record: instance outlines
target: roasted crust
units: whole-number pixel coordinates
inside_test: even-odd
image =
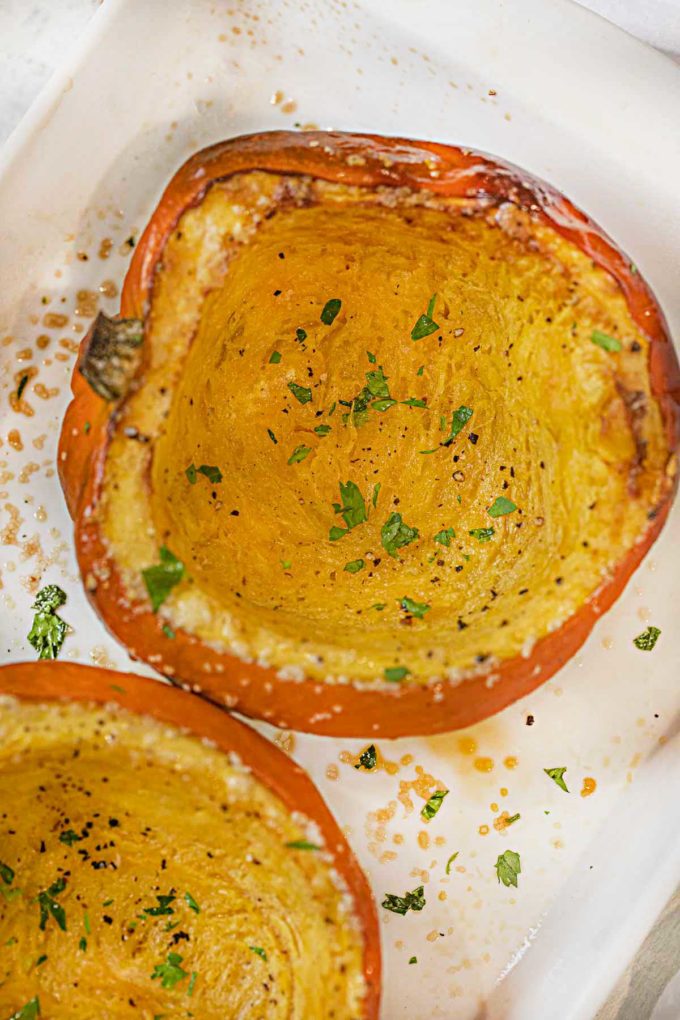
[[[668,471],[646,530],[592,597],[557,630],[538,640],[529,654],[496,663],[466,679],[376,688],[347,684],[324,684],[312,679],[282,681],[274,669],[243,662],[178,628],[175,640],[159,654],[160,621],[142,602],[132,602],[105,542],[95,510],[101,497],[111,407],[93,393],[78,373],[73,376],[74,399],[67,412],[60,442],[59,468],[69,508],[76,523],[76,548],[89,597],[106,623],[135,656],[151,663],[172,679],[231,708],[286,726],[322,733],[392,736],[434,732],[468,725],[499,710],[548,679],[582,645],[598,616],[613,603],[663,525],[675,488],[675,453],[680,433],[678,362],[660,310],[642,278],[597,226],[560,194],[511,166],[498,163],[481,154],[431,143],[331,133],[296,134],[279,132],[223,142],[192,157],[171,181],[136,249],[122,292],[121,316],[142,319],[149,308],[156,271],[168,239],[183,212],[201,202],[211,185],[242,171],[261,170],[304,175],[353,186],[421,189],[446,198],[474,198],[493,206],[512,201],[576,245],[615,279],[639,328],[649,340],[649,374],[651,390],[661,412],[669,456]],[[623,395],[633,433],[637,414],[635,394]],[[629,485],[635,487],[635,470],[630,471]]]

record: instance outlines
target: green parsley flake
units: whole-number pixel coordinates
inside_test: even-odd
[[[87,940],[84,936],[79,939],[79,949],[83,952],[87,950]]]
[[[386,894],[385,898],[382,902],[382,906],[386,909],[403,916],[410,910],[415,911],[421,911],[426,904],[426,900],[424,896],[424,888],[422,885],[411,892],[406,892],[403,897],[392,894]]]
[[[308,851],[320,851],[321,847],[305,839],[299,839],[285,843],[286,848]]]
[[[372,503],[374,508],[377,507],[377,502],[379,494],[381,487],[381,483],[376,483],[374,486],[372,498]]]
[[[386,681],[391,682],[399,682],[405,679],[410,674],[410,670],[404,666],[396,666],[394,667],[388,667],[384,669],[384,676]]]
[[[167,624],[162,625],[162,632],[168,639],[173,640],[175,639],[176,635],[175,631]]]
[[[160,979],[162,989],[171,989],[184,979],[189,977],[189,973],[182,969],[181,964],[184,958],[179,954],[171,951],[167,956],[165,963],[155,965],[153,973],[151,975],[152,980]]]
[[[327,436],[331,431],[331,426],[323,424],[315,427],[314,430],[315,433],[321,436]]]
[[[440,328],[438,324],[432,318],[437,295],[433,294],[429,303],[427,313],[421,315],[416,322],[411,331],[411,338],[414,342],[430,335]]]
[[[648,626],[647,629],[633,640],[634,645],[639,649],[645,651],[652,651],[661,633],[660,629],[654,626]]]
[[[0,879],[7,885],[11,885],[15,876],[14,870],[8,865],[1,861],[0,862]]]
[[[344,483],[339,483],[342,504],[333,504],[335,512],[340,513],[346,525],[345,529],[335,526],[330,528],[329,537],[330,541],[335,541],[343,537],[343,535],[368,519],[365,502],[360,490],[354,482],[348,481]]]
[[[446,789],[436,791],[431,795],[421,810],[421,816],[424,820],[429,821],[437,814],[441,807],[444,798],[448,795],[449,791]]]
[[[278,441],[276,437],[274,432],[269,428],[267,428],[267,432],[269,437],[274,444],[277,445]]]
[[[409,398],[404,400],[400,401],[401,404],[412,407],[421,408],[427,408],[427,404],[424,400],[417,398]]]
[[[368,359],[371,364],[375,364],[377,360],[376,355],[369,351],[366,351]]]
[[[374,401],[371,405],[373,409],[379,412],[383,412],[396,405],[397,401],[392,398],[388,398],[384,399],[379,399]]]
[[[422,376],[424,371],[424,365],[421,365],[417,371],[416,374],[418,376]]]
[[[377,764],[377,754],[375,746],[372,744],[359,755],[358,764],[355,764],[354,768],[358,770],[362,768],[369,771],[375,768]]]
[[[450,432],[448,437],[441,445],[448,447],[454,440],[466,424],[471,418],[474,412],[471,408],[465,405],[462,405],[452,413]]]
[[[287,462],[290,465],[301,462],[308,456],[311,451],[311,448],[301,445],[296,447]]]
[[[83,837],[79,835],[72,829],[68,829],[60,833],[59,838],[60,842],[70,847],[76,842],[81,841]]]
[[[296,342],[303,343],[307,339],[307,335],[306,331],[302,328],[298,327],[296,330]]]
[[[520,812],[516,814],[505,819],[505,827],[509,826],[521,818]]]
[[[400,607],[407,613],[412,616],[419,619],[423,619],[426,613],[430,610],[431,606],[425,603],[419,603],[408,597],[404,596],[399,602]]]
[[[155,614],[169,596],[171,591],[183,578],[186,571],[183,564],[165,545],[159,548],[160,563],[149,567],[142,571],[142,576],[151,601],[152,609]]]
[[[450,527],[440,530],[434,537],[435,542],[449,548],[452,538],[455,538],[455,530]]]
[[[262,958],[266,963],[267,959],[267,954],[265,950],[261,947],[257,946],[249,946],[249,949],[254,953]]]
[[[556,768],[551,768],[542,770],[565,792],[569,793],[566,783],[563,777],[565,772],[567,771],[567,767],[560,767]]]
[[[404,523],[399,513],[393,512],[382,527],[381,532],[381,540],[383,546],[390,556],[398,559],[397,549],[407,545],[416,540],[419,536],[419,532],[417,528],[412,528]]]
[[[38,903],[40,912],[39,919],[39,929],[44,932],[47,923],[50,916],[54,919],[58,926],[62,931],[66,931],[66,918],[64,908],[57,902],[56,897],[63,892],[66,887],[66,882],[64,878],[60,877],[46,890],[39,892],[36,899]]]
[[[174,909],[169,905],[176,900],[175,892],[171,891],[167,894],[157,894],[156,897],[158,904],[151,907],[143,908],[143,914],[150,916],[164,916],[174,914]]]
[[[340,299],[334,298],[327,301],[321,313],[320,319],[322,323],[329,326],[333,323],[341,308],[342,303]]]
[[[491,527],[487,528],[476,528],[469,531],[470,536],[474,537],[481,543],[483,543],[491,540],[495,533],[494,528]]]
[[[8,1020],[36,1020],[42,1015],[38,996],[35,996],[9,1017]]]
[[[495,518],[511,514],[517,510],[516,504],[505,497],[501,496],[496,498],[492,506],[488,508],[487,512],[490,517]]]
[[[622,348],[622,344],[620,340],[605,333],[599,330],[592,330],[591,337],[592,342],[600,347],[607,352],[614,353],[620,352]]]
[[[358,560],[351,561],[345,564],[344,571],[354,574],[364,569],[365,565],[365,561],[362,559],[356,559]]]
[[[190,484],[192,485],[196,484],[197,478],[197,470],[194,462],[185,469],[185,474]]]
[[[38,653],[38,659],[56,659],[62,646],[69,629],[68,625],[54,611],[66,602],[66,594],[58,585],[47,585],[37,593],[35,600],[31,608],[36,611],[31,628],[27,637],[29,642]]]
[[[187,989],[187,996],[192,997],[198,975],[197,971],[192,971],[189,985]],[[190,1016],[193,1014],[187,1014]]]
[[[416,956],[412,956],[409,960],[409,965],[416,964],[417,964],[418,961]]]
[[[270,357],[269,362],[271,364],[277,364],[281,362],[282,356],[279,351],[273,351]]]
[[[200,912],[200,908],[194,897],[188,891],[184,893],[184,898],[187,903],[189,907],[194,913],[199,914]]]
[[[452,854],[447,861],[445,868],[446,875],[450,874],[451,865],[452,865],[459,855],[459,851]]]
[[[195,484],[197,480],[197,474],[202,474],[213,484],[219,484],[223,479],[222,473],[217,466],[203,465],[197,468],[193,462],[185,471],[185,473],[191,485]]]
[[[498,883],[502,882],[506,887],[513,886],[517,888],[518,885],[517,878],[521,872],[520,855],[512,850],[506,850],[503,854],[499,855],[495,866],[497,871]]]
[[[310,388],[304,387],[292,382],[288,383],[288,388],[299,402],[304,405],[312,400],[312,393]]]

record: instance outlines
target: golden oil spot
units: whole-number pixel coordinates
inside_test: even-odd
[[[517,757],[513,756],[509,756],[504,759],[503,765],[508,769],[515,769],[519,763]]]
[[[113,245],[113,241],[109,238],[105,238],[101,241],[98,252],[98,257],[101,259],[108,259],[110,255]]]
[[[400,760],[400,764],[404,767],[406,767],[413,763],[414,757],[412,754],[404,754]]]
[[[50,337],[45,334],[40,334],[36,339],[36,344],[38,348],[44,350],[49,345],[50,341]]]
[[[508,789],[504,787],[501,787],[499,791],[500,795],[504,797],[508,796]]]
[[[394,851],[386,850],[381,853],[379,859],[380,863],[387,863],[393,861],[397,859],[397,855]]]
[[[495,763],[490,757],[479,757],[474,760],[474,767],[477,771],[485,773],[491,772],[494,768]]]
[[[283,101],[284,97],[284,92],[280,90],[276,90],[272,95],[270,99],[270,105],[278,105]]]
[[[118,288],[114,280],[106,279],[99,286],[98,290],[104,297],[111,298],[115,298],[118,293]]]
[[[67,325],[69,320],[67,315],[60,313],[48,312],[43,317],[43,324],[46,328],[53,329],[60,329]]]
[[[16,359],[20,361],[27,361],[33,359],[33,352],[31,348],[22,348],[16,352]]]
[[[425,831],[419,831],[417,838],[418,844],[421,849],[428,849],[430,844],[430,838],[429,834]]]
[[[434,930],[428,933],[426,937],[428,942],[432,942],[436,941],[439,937],[438,931]]]
[[[484,824],[480,826],[479,827],[478,831],[480,835],[484,836],[488,834],[490,830],[488,825]]]
[[[395,833],[392,838],[392,842],[396,845],[400,845],[404,843],[404,835],[400,833]]]
[[[587,797],[591,795],[595,792],[597,785],[596,780],[591,777],[585,777],[583,780],[583,784],[580,793],[582,797]]]
[[[436,836],[434,840],[434,844],[437,846],[444,846],[446,843],[446,839],[445,837],[440,835],[441,836]]]
[[[285,753],[290,754],[294,753],[296,743],[295,734],[289,731],[279,731],[274,738],[274,741]]]
[[[443,901],[447,900],[447,893],[445,890],[441,890],[438,894],[438,900]]]
[[[492,802],[490,805],[490,810],[495,813],[499,810],[499,806],[496,802]]]
[[[472,737],[461,737],[458,741],[458,749],[461,754],[466,755],[472,755],[476,753],[477,749],[477,743]]]
[[[75,315],[79,317],[90,318],[94,317],[97,313],[99,302],[99,295],[93,291],[82,289],[77,292],[76,298],[77,302],[75,310]]]
[[[289,99],[281,105],[280,109],[282,113],[287,114],[291,114],[297,110],[297,102]]]
[[[7,439],[10,446],[15,450],[20,451],[24,448],[20,433],[18,429],[13,429],[8,432]]]

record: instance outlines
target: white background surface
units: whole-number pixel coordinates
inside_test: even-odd
[[[131,34],[116,60],[116,39],[109,41],[110,58],[89,69],[80,89],[67,81],[62,102],[42,136],[24,139],[24,156],[10,170],[11,190],[0,196],[0,222],[12,257],[4,262],[0,333],[20,327],[29,337],[30,294],[48,292],[54,301],[82,286],[97,286],[93,265],[73,262],[75,245],[94,248],[102,231],[124,233],[142,225],[161,183],[192,149],[224,135],[261,127],[288,126],[296,119],[462,140],[506,155],[547,176],[596,214],[649,272],[677,328],[680,324],[677,290],[677,238],[669,228],[669,215],[678,215],[679,154],[673,164],[672,139],[661,137],[668,87],[655,96],[652,78],[663,74],[658,64],[588,22],[581,38],[565,32],[563,55],[577,77],[562,93],[557,72],[542,109],[532,77],[551,64],[548,50],[540,46],[542,17],[528,18],[523,38],[512,38],[511,16],[527,4],[507,4],[508,27],[503,54],[480,45],[484,16],[460,18],[451,57],[462,87],[440,110],[432,78],[447,61],[446,25],[438,32],[426,4],[392,2],[382,33],[408,70],[406,86],[394,72],[388,92],[375,96],[383,72],[373,66],[378,48],[361,42],[361,28],[343,34],[331,17],[326,35],[302,22],[296,33],[283,24],[276,40],[284,66],[260,60],[230,40],[226,65],[187,33],[180,14],[166,19],[162,46],[153,35],[153,11],[160,18],[163,4],[138,3],[141,38],[149,40],[144,56],[162,79],[164,54],[177,54],[175,73],[169,80],[147,80]],[[538,694],[474,731],[481,750],[499,756],[519,747],[522,767],[516,778],[505,771],[486,782],[456,751],[456,737],[398,744],[391,757],[417,747],[416,759],[452,787],[447,846],[437,853],[435,876],[452,850],[461,849],[468,870],[446,904],[422,918],[384,918],[389,980],[386,1017],[472,1016],[513,954],[524,959],[490,1004],[491,1016],[518,1020],[587,1018],[662,903],[658,896],[671,880],[651,887],[647,873],[669,867],[669,841],[678,835],[649,792],[671,781],[673,764],[658,755],[652,764],[659,777],[633,783],[624,808],[638,828],[615,829],[617,808],[634,756],[646,757],[668,724],[652,722],[653,711],[673,713],[669,660],[654,658],[643,694],[616,672],[631,660],[630,635],[642,629],[645,609],[670,633],[676,622],[660,576],[672,563],[669,531],[583,653]],[[3,73],[0,130],[13,122],[36,87],[76,39],[97,3],[75,0],[62,4],[22,3],[0,1],[0,66]],[[417,885],[401,861],[396,869],[377,861],[365,833],[369,811],[395,795],[385,776],[371,788],[351,774],[335,785],[325,777],[326,763],[338,758],[326,742],[302,737],[295,754],[312,772],[337,814],[353,823],[352,841],[379,892]],[[68,654],[85,661],[127,661],[79,601],[70,554],[61,554],[48,579],[67,579],[78,628]],[[626,4],[600,0],[599,8],[628,18],[628,26],[671,49],[680,49],[676,4]],[[473,832],[506,782],[525,821],[510,844],[477,840]],[[542,787],[539,776],[551,753],[576,777],[593,771],[600,782],[597,797],[582,801]],[[515,846],[534,867],[523,875],[521,897],[498,890],[488,864],[507,845]],[[292,58],[301,38],[306,46],[333,45],[312,90]],[[16,585],[12,626],[2,626],[14,659],[29,655],[23,639],[29,597]],[[50,508],[50,526],[69,532],[53,479],[37,477],[30,491]],[[402,32],[419,7],[420,46],[435,53],[434,71],[409,56]],[[66,392],[23,431],[27,442],[46,426],[53,442]],[[288,84],[300,108],[287,118],[268,103],[272,91]],[[610,808],[616,812],[608,831],[585,860],[579,857]],[[626,152],[630,146],[669,154],[663,169],[652,174],[644,152]],[[578,78],[580,61],[601,95],[596,103]],[[405,986],[404,962],[416,950],[420,967]],[[446,987],[438,1015],[426,1004],[428,992]],[[107,274],[121,280],[126,264],[119,255],[106,265]],[[62,386],[69,371],[54,364],[44,375]],[[196,0],[191,26],[206,25],[205,4]],[[612,858],[622,870],[623,885],[611,891]],[[541,720],[528,739],[523,720],[528,711]],[[598,896],[603,931],[593,928],[592,903]],[[542,925],[554,934],[524,952]],[[547,808],[559,818],[557,830],[540,816]],[[609,171],[615,172],[621,190],[604,187]],[[448,934],[428,944],[423,935],[440,928]],[[488,88],[500,86],[498,105],[487,102]],[[645,1020],[650,1011],[618,1015],[624,1020]],[[397,826],[414,841],[413,819]],[[449,20],[469,4],[448,4]],[[615,102],[604,91],[621,79]],[[162,137],[174,115],[180,128]],[[559,892],[557,907],[545,917],[545,908]],[[380,22],[381,4],[369,5]],[[447,889],[433,880],[432,894]],[[345,44],[350,60],[335,52]],[[605,942],[609,957],[597,956]]]

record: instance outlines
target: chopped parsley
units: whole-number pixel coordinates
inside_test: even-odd
[[[406,892],[403,897],[392,894],[386,894],[385,898],[382,902],[382,906],[386,909],[403,916],[410,910],[417,911],[421,911],[426,904],[426,900],[424,896],[424,888],[422,885],[411,892]]]
[[[217,484],[223,481],[223,476],[220,470],[217,466],[203,465],[197,468],[193,462],[185,471],[185,473],[191,485],[195,484],[197,480],[197,474],[202,474],[213,484]]]
[[[160,563],[149,567],[142,571],[142,576],[151,601],[152,609],[155,614],[169,596],[172,589],[183,579],[185,572],[184,564],[165,546],[159,548]]]
[[[64,878],[60,876],[48,889],[38,893],[37,900],[40,912],[39,921],[39,927],[41,931],[44,931],[50,916],[54,919],[58,926],[62,931],[66,931],[66,917],[64,908],[57,902],[56,897],[62,893],[66,886],[66,882]]]
[[[411,616],[419,619],[423,619],[426,613],[430,610],[431,606],[429,604],[416,602],[410,598],[405,596],[399,602],[400,607]]]
[[[488,528],[476,528],[469,531],[470,536],[474,537],[481,543],[486,542],[491,540],[495,533],[493,526]]]
[[[434,541],[446,547],[450,546],[452,540],[456,534],[453,528],[449,527],[441,530],[434,536]]]
[[[167,624],[162,625],[162,632],[168,639],[173,640],[175,639],[176,635],[175,631]]]
[[[459,855],[459,851],[455,851],[448,859],[445,867],[445,871],[446,875],[450,874],[451,865],[452,865]]]
[[[465,405],[462,405],[452,413],[450,432],[448,437],[441,445],[447,447],[451,444],[463,428],[473,415],[473,409]]]
[[[377,506],[377,502],[379,494],[381,487],[381,483],[376,483],[373,490],[372,501],[373,507],[376,508]]]
[[[164,916],[174,914],[174,909],[169,905],[176,900],[176,895],[172,889],[168,894],[157,894],[156,897],[158,904],[151,907],[143,908],[143,914],[150,916]]]
[[[435,791],[429,798],[421,810],[421,817],[427,821],[431,820],[439,811],[443,801],[449,792],[448,789]]]
[[[15,873],[13,869],[8,865],[1,861],[0,862],[0,877],[6,885],[11,885],[15,877]]]
[[[249,946],[249,949],[254,953],[262,958],[266,963],[267,959],[267,954],[265,950],[261,947],[257,946]]]
[[[516,814],[505,819],[505,827],[509,826],[521,818],[520,812]]]
[[[645,651],[652,651],[661,633],[660,629],[654,626],[648,626],[647,629],[633,640],[634,645],[639,649]]]
[[[181,964],[184,958],[179,954],[171,951],[167,956],[165,963],[155,965],[153,973],[151,975],[152,980],[160,979],[162,989],[172,989],[180,982],[189,976],[188,972],[182,969]]]
[[[267,428],[267,432],[269,437],[274,444],[277,445],[278,441],[274,432],[269,428]]]
[[[307,333],[303,328],[299,327],[296,330],[296,341],[302,344],[307,338]]]
[[[517,888],[518,884],[517,878],[521,872],[520,855],[512,850],[506,850],[503,854],[499,855],[495,866],[499,883],[502,882],[506,887],[513,886]]]
[[[79,835],[72,829],[68,829],[60,833],[59,838],[60,842],[70,847],[76,842],[81,841],[83,837]]]
[[[341,308],[342,303],[340,299],[336,298],[328,300],[324,306],[320,318],[322,323],[329,326],[333,323]]]
[[[419,317],[411,331],[411,338],[414,342],[430,335],[440,328],[438,324],[432,318],[437,295],[433,294],[430,300],[427,311]]]
[[[417,371],[416,374],[418,376],[422,376],[424,371],[424,365],[421,365]]]
[[[27,374],[22,375],[18,385],[17,392],[17,399],[20,400],[25,388],[29,381],[29,375]]]
[[[285,843],[286,848],[308,851],[320,851],[322,847],[305,839],[298,839]]]
[[[290,465],[301,462],[308,456],[312,449],[303,445],[299,445],[293,451],[287,462]]]
[[[427,408],[427,404],[424,400],[417,398],[409,398],[404,400],[400,401],[401,404],[412,407],[423,408]]]
[[[397,549],[407,545],[416,540],[419,536],[419,532],[417,528],[412,528],[404,523],[399,513],[391,513],[381,530],[381,540],[383,546],[390,556],[397,558]]]
[[[409,965],[416,964],[418,963],[417,958],[416,956],[412,956],[408,961]]]
[[[596,329],[592,331],[591,336],[592,342],[606,351],[612,353],[620,352],[622,348],[622,344],[620,340]]]
[[[384,669],[384,676],[386,681],[391,682],[399,682],[405,679],[410,674],[410,670],[404,666],[396,666],[394,667],[388,667]]]
[[[312,400],[312,393],[310,388],[304,387],[292,382],[288,383],[288,388],[299,402],[304,405]]]
[[[353,768],[358,769],[362,768],[369,771],[375,768],[377,764],[377,754],[375,746],[372,744],[359,755],[358,763]]]
[[[344,529],[338,526],[331,527],[329,534],[330,541],[336,541],[343,537],[346,533],[367,520],[367,513],[364,499],[357,485],[350,480],[345,483],[339,482],[341,504],[333,503],[334,512],[341,514],[346,527]]]
[[[187,903],[189,907],[194,913],[199,914],[200,912],[200,907],[194,897],[188,891],[184,893],[184,898]]]
[[[38,996],[35,996],[9,1017],[8,1020],[36,1020],[42,1015]]]
[[[314,430],[315,433],[321,436],[327,436],[331,431],[331,426],[323,424],[315,427]]]
[[[567,771],[567,767],[560,767],[556,768],[543,769],[545,774],[549,776],[564,792],[569,793],[566,783],[563,777],[565,772]]]
[[[487,512],[490,517],[495,518],[511,514],[517,510],[516,504],[505,497],[501,496],[496,498],[492,506],[488,508]]]
[[[369,351],[366,351],[368,359],[370,364],[375,364],[377,360],[376,355]]]
[[[270,357],[269,362],[271,364],[277,364],[281,362],[282,356],[279,351],[273,351]]]
[[[189,985],[187,989],[187,996],[192,997],[198,974],[195,970],[191,974]],[[191,1013],[187,1015],[192,1015]]]
[[[35,612],[31,629],[27,636],[28,641],[38,653],[38,659],[56,659],[62,646],[69,628],[67,624],[57,615],[56,610],[66,602],[66,594],[58,585],[47,585],[37,593],[35,600],[31,607]]]
[[[79,940],[79,949],[84,952],[87,950],[87,940],[83,935]]]
[[[365,565],[365,561],[362,559],[356,559],[358,560],[351,561],[345,564],[344,571],[354,574],[364,569]]]

